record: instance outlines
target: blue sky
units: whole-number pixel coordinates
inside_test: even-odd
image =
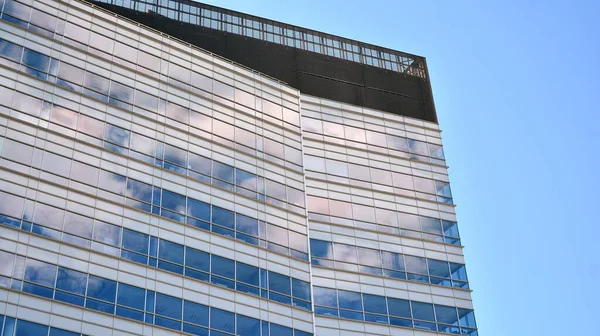
[[[532,335],[592,335],[600,298],[600,195],[600,130],[600,2],[523,0],[518,1],[404,1],[280,0],[276,1],[217,0],[208,2],[224,7],[421,55],[427,58],[445,149],[463,242],[481,336]]]

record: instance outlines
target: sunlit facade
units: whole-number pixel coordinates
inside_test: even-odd
[[[75,0],[0,0],[0,336],[145,335],[256,336],[477,334],[469,286],[437,120],[429,98],[402,97],[402,109],[376,110],[369,99],[352,104],[326,93],[306,92],[302,78],[290,85],[274,71],[270,76],[179,39],[86,2]],[[199,4],[170,1],[104,1],[106,5],[120,7],[157,20],[167,20],[231,35],[302,54],[310,63],[312,55],[379,71],[423,86],[414,92],[429,92],[425,59],[312,31]],[[399,94],[387,90],[390,107]]]

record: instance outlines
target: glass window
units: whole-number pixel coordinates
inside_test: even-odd
[[[185,216],[186,210],[186,197],[182,195],[163,189],[162,190],[162,207],[171,210],[180,214],[184,214]]]
[[[341,176],[348,177],[348,166],[346,162],[344,162],[333,160],[327,159],[326,161],[326,165],[327,169],[326,170],[327,174],[337,175]]]
[[[235,333],[235,314],[230,312],[215,308],[211,308],[210,313],[210,326],[211,328],[231,333]]]
[[[398,213],[398,218],[399,226],[402,228],[410,229],[411,230],[419,231],[421,230],[419,222],[419,216],[411,214],[403,213]]]
[[[211,257],[211,265],[212,263],[211,269],[212,273],[221,276],[232,279],[235,279],[235,261],[222,257],[213,254]]]
[[[370,171],[369,167],[354,164],[350,163],[349,166],[349,174],[350,178],[366,181],[371,181],[370,175]]]
[[[310,283],[308,282],[293,278],[292,279],[292,293],[294,297],[296,297],[309,301],[311,300],[310,287]]]
[[[257,267],[246,264],[237,261],[236,266],[236,280],[239,281],[257,286],[259,286],[259,268]]]
[[[310,240],[311,251],[311,255],[314,257],[333,259],[333,252],[332,243],[330,242],[313,239]]]
[[[151,203],[152,201],[152,186],[148,184],[138,181],[131,179],[127,179],[127,196],[144,202]]]
[[[344,132],[343,125],[342,125],[335,123],[324,121],[323,124],[323,131],[325,135],[341,138],[344,138]]]
[[[29,146],[23,144],[9,139],[5,139],[3,146],[3,150],[2,155],[5,158],[27,165],[29,165],[31,161],[33,153],[33,147]]]
[[[361,294],[360,293],[340,290],[337,291],[339,303],[339,307],[344,309],[348,309],[362,311],[363,309]]]
[[[395,173],[392,173],[393,186],[395,187],[407,189],[414,189],[413,180],[412,176],[405,174],[397,173],[393,172]]]
[[[184,321],[208,327],[209,325],[209,307],[204,305],[192,302],[186,300],[184,301],[183,318]]]
[[[332,289],[320,287],[314,287],[314,301],[315,305],[317,305],[337,308],[338,304],[337,293],[335,289]]]
[[[344,202],[331,199],[329,201],[330,213],[332,216],[348,218],[352,218],[352,207],[351,203]]]
[[[282,118],[282,106],[279,105],[263,99],[262,102],[263,109],[263,113],[265,113],[279,120],[283,119]]]
[[[385,135],[381,133],[370,131],[366,131],[367,141],[370,145],[374,145],[383,147],[387,147],[386,135]]]
[[[181,299],[171,296],[159,293],[156,293],[156,314],[165,316],[176,319],[182,319],[182,303]]]
[[[189,153],[189,168],[194,170],[200,173],[210,176],[212,169],[211,171],[212,160],[202,156],[193,153]]]
[[[333,245],[335,260],[338,261],[357,264],[357,250],[355,246],[348,245],[335,243]]]
[[[378,169],[374,168],[370,168],[370,170],[371,180],[375,183],[382,184],[388,186],[389,186],[393,185],[391,172],[386,170]]]
[[[23,47],[17,45],[2,39],[0,39],[0,55],[5,58],[6,58],[15,62],[20,62],[23,50]]]
[[[43,225],[62,230],[64,217],[64,211],[57,208],[51,207],[41,203],[37,203],[35,206],[33,222]]]
[[[130,139],[130,132],[122,128],[109,124],[107,124],[105,129],[106,133],[105,136],[105,140],[123,147],[128,147],[130,142],[129,137]]]
[[[66,63],[61,62],[58,72],[58,77],[66,81],[74,84],[77,86],[81,86],[83,82],[84,70]],[[63,83],[63,85],[72,88],[70,89],[81,90],[76,87],[71,87],[69,84]],[[61,84],[60,82],[57,84]]]
[[[320,134],[323,134],[323,130],[322,121],[310,118],[303,117],[302,120],[302,127],[304,131],[312,132]]]
[[[304,164],[305,162],[305,167],[307,170],[311,170],[319,172],[326,172],[325,159],[308,155],[307,156],[306,154]],[[352,170],[350,173],[352,178]]]
[[[366,206],[358,204],[352,204],[353,216],[354,219],[361,221],[375,222],[375,213],[374,208],[370,206]]]
[[[97,186],[99,175],[99,170],[92,166],[81,163],[77,161],[73,161],[71,164],[71,179],[83,183],[93,186]]]
[[[382,267],[382,262],[381,255],[379,250],[372,249],[360,247],[358,247],[358,258],[360,264],[369,266],[378,267]]]
[[[48,327],[43,325],[23,320],[17,320],[15,336],[25,336],[42,335],[46,335],[48,332]]]
[[[139,51],[138,62],[138,64],[142,66],[155,71],[160,68],[160,59],[157,57],[148,53],[141,51]]]
[[[213,88],[214,94],[230,100],[233,101],[234,99],[234,91],[233,87],[215,80],[213,82]]]
[[[75,214],[70,212],[66,212],[65,220],[64,225],[64,231],[68,233],[87,238],[91,238],[92,236],[93,220],[90,218]]]
[[[329,214],[329,200],[326,198],[317,197],[313,196],[307,195],[307,203],[308,209],[309,211],[324,214]]]
[[[407,272],[422,274],[427,274],[427,268],[426,259],[421,257],[409,256],[405,256],[406,268]]]
[[[286,276],[273,272],[269,272],[268,277],[269,285],[269,289],[282,293],[286,294],[291,295],[291,288],[290,277]]]
[[[442,233],[442,229],[441,225],[440,220],[436,218],[424,217],[420,217],[420,221],[421,225],[423,231],[427,232],[441,235]]]
[[[159,243],[159,258],[179,264],[183,264],[184,258],[184,246],[179,244],[174,243],[160,238]]]
[[[56,280],[56,288],[64,290],[73,293],[81,295],[85,295],[85,290],[87,282],[87,274],[65,268],[59,266],[58,271],[58,276]]]
[[[165,112],[167,117],[181,122],[187,125],[188,124],[190,120],[190,116],[189,109],[185,108],[181,106],[167,101],[166,104],[166,110]]]
[[[43,158],[42,169],[48,172],[61,176],[68,177],[70,172],[71,160],[66,158],[49,152],[45,152]]]
[[[236,168],[235,171],[235,175],[236,185],[254,191],[258,190],[257,189],[257,176],[253,174],[247,172]]]
[[[47,72],[50,64],[50,57],[29,49],[25,48],[23,54],[23,58],[22,62],[23,64],[38,70],[45,72]]]
[[[465,326],[469,327],[476,328],[476,323],[474,313],[472,310],[465,309],[461,308],[457,308],[458,314],[460,319],[459,322],[461,326]]]
[[[364,306],[365,311],[367,312],[383,314],[387,314],[387,310],[386,297],[382,296],[367,294],[363,294]]]
[[[234,212],[215,206],[213,206],[212,218],[212,222],[219,225],[227,227],[233,229],[235,228],[234,221],[235,221],[235,217]]]
[[[427,259],[429,274],[435,276],[450,278],[450,272],[448,262],[444,261],[437,260],[431,259]]]
[[[288,234],[288,230],[285,229],[275,225],[269,224],[267,224],[267,236],[269,240],[274,242],[275,243],[286,247],[289,246]]]
[[[293,336],[293,329],[272,323],[271,325],[270,323],[271,335],[284,336]]]
[[[444,154],[442,146],[433,144],[428,144],[429,149],[429,153],[431,157],[442,160],[445,160]]]
[[[264,138],[264,149],[265,153],[269,154],[281,159],[284,159],[284,145],[281,143],[271,140],[267,138]]]
[[[257,236],[258,236],[258,221],[257,219],[246,216],[237,213],[236,218],[236,229],[241,232],[252,235]]]
[[[412,304],[412,308],[413,318],[415,319],[431,321],[435,321],[433,305],[432,304],[412,301],[411,304]]]
[[[449,263],[451,270],[452,274],[451,272],[452,279],[464,281],[468,281],[467,276],[465,265],[461,264],[453,263]]]
[[[376,221],[377,223],[389,226],[397,227],[398,225],[398,220],[397,213],[394,211],[379,208],[375,208]]]
[[[282,200],[286,200],[286,188],[283,184],[272,181],[273,180],[266,179],[266,192],[267,196],[275,198]]]
[[[290,247],[296,250],[304,252],[308,252],[308,248],[307,237],[304,235],[293,231],[289,231],[290,238]]]
[[[51,326],[49,336],[80,336],[81,334],[64,330],[63,329],[59,329],[52,327]]]
[[[405,269],[404,264],[404,260],[402,255],[397,253],[384,251],[381,251],[382,255],[383,267],[389,269],[398,270],[402,271]]]
[[[365,130],[354,127],[348,126],[344,126],[345,135],[347,140],[350,140],[362,143],[366,143],[366,135]]]
[[[0,213],[9,216],[20,219],[23,214],[23,210],[24,200],[25,199],[1,192],[0,193]],[[28,220],[31,220],[31,218],[24,218]]]
[[[98,299],[110,302],[115,302],[116,294],[117,282],[110,280],[101,278],[93,275],[89,275],[87,291],[87,296]]]
[[[440,305],[435,305],[435,310],[436,318],[437,322],[448,324],[458,325],[458,321],[457,310],[455,307],[444,306]]]
[[[121,228],[113,225],[98,221],[96,221],[94,225],[93,239],[96,241],[115,246],[120,246]]]
[[[397,136],[387,135],[387,141],[389,148],[393,149],[407,152],[408,151],[408,147],[407,140],[406,138],[399,137]]]
[[[129,285],[122,283],[118,283],[118,289],[117,304],[141,310],[144,310],[145,304],[145,296],[146,298],[145,290],[141,288]]]
[[[104,123],[96,119],[91,118],[83,114],[80,114],[77,123],[77,130],[81,132],[96,138],[102,139],[104,134]]]
[[[260,320],[259,320],[241,315],[237,314],[237,328],[236,335],[245,336],[260,336]]]
[[[456,222],[446,221],[447,220],[442,220],[442,224],[445,236],[459,237],[458,227]]]
[[[188,202],[188,209],[187,213],[192,216],[206,221],[210,221],[210,212],[211,208],[210,204],[203,202],[190,198],[186,201]]]
[[[31,259],[27,259],[24,279],[28,281],[47,286],[54,287],[57,273],[57,267],[43,262]]]
[[[389,314],[395,316],[409,318],[411,318],[411,313],[410,302],[407,300],[392,298],[387,297],[388,304]]]
[[[435,183],[436,191],[438,195],[450,198],[452,198],[452,192],[451,194],[450,184],[446,182],[439,181],[435,181]]]
[[[232,183],[234,182],[234,168],[231,166],[215,161],[213,163],[213,176],[216,178]]]
[[[429,153],[427,145],[425,142],[417,141],[419,140],[408,139],[408,146],[411,153],[427,156],[429,155]]]
[[[130,250],[144,254],[148,254],[149,239],[148,235],[127,229],[124,229],[123,234],[123,247]]]
[[[84,78],[84,86],[88,89],[98,92],[105,95],[108,94],[109,84],[109,79],[86,71]]]
[[[142,91],[138,90],[135,90],[135,96],[134,100],[136,105],[154,112],[155,111],[157,111],[158,104],[159,100],[158,97],[149,94]]]
[[[0,275],[8,277],[11,277],[13,274],[13,268],[15,256],[14,254],[10,254],[6,252],[0,251]],[[1,317],[0,320],[2,319]]]
[[[98,184],[99,188],[121,195],[123,194],[126,186],[126,179],[124,176],[118,175],[101,169],[99,176],[99,182]]]
[[[210,272],[210,254],[206,252],[195,249],[186,246],[185,257],[185,264],[187,267],[191,267],[208,272]]]
[[[112,81],[110,88],[110,97],[128,103],[133,103],[134,89],[130,87],[114,81]]]

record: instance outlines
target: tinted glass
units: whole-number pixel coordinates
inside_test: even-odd
[[[87,274],[72,270],[61,267],[59,267],[56,288],[81,295],[85,295],[87,280]]]
[[[293,296],[306,300],[310,301],[310,283],[298,279],[292,278],[292,292]]]
[[[206,221],[210,221],[210,212],[211,208],[210,204],[192,199],[188,198],[187,202],[188,210],[187,214]]]
[[[397,299],[388,297],[387,300],[388,304],[389,312],[390,315],[408,318],[411,318],[411,311],[410,304],[408,300]]]
[[[236,264],[236,280],[240,281],[257,286],[259,286],[259,268],[257,267],[238,262]]]
[[[273,272],[269,272],[269,289],[282,293],[290,295],[291,293],[291,288],[290,277],[279,274]]]
[[[147,254],[148,252],[149,236],[138,232],[127,229],[124,229],[123,234],[123,247],[133,251],[138,252],[143,254]]]
[[[111,302],[115,302],[117,285],[115,281],[110,280],[91,275],[89,275],[87,292],[87,296],[98,299]]]
[[[171,296],[159,293],[156,293],[156,314],[162,315],[176,319],[182,319],[182,303],[181,299]]]
[[[241,315],[237,315],[237,329],[236,334],[242,336],[260,336],[260,321],[256,319],[248,317]]]
[[[374,313],[387,314],[386,298],[382,296],[367,294],[363,294],[364,306],[365,311],[368,312]]]
[[[315,305],[318,305],[332,307],[338,307],[338,303],[336,290],[327,288],[318,287],[314,287],[314,301]]]
[[[183,264],[184,256],[184,249],[183,245],[178,244],[161,239],[159,241],[159,258],[173,262],[179,264]]]
[[[440,305],[435,305],[435,313],[437,322],[441,322],[442,323],[458,325],[458,321],[457,310],[455,307],[444,306]]]
[[[162,207],[166,208],[180,214],[186,214],[186,197],[180,194],[168,191],[163,188],[162,193],[161,203],[162,201]]]
[[[22,320],[18,320],[16,326],[16,331],[15,336],[24,336],[43,335],[45,336],[48,332],[48,327],[43,325],[27,321]]]
[[[54,287],[56,277],[57,273],[57,267],[53,265],[47,264],[43,262],[31,259],[28,259],[26,263],[25,275],[24,279],[32,282],[51,287]]]
[[[431,321],[435,321],[433,306],[434,305],[426,303],[418,302],[413,302],[415,301],[411,302],[412,308],[413,318],[415,319]]]
[[[219,309],[215,308],[211,308],[210,325],[211,328],[227,332],[234,333],[235,331],[235,314]]]
[[[324,241],[313,239],[311,239],[310,242],[311,249],[311,253],[313,257],[317,257],[331,259],[333,258],[333,249],[332,244],[333,243]]]
[[[235,227],[234,223],[235,219],[234,214],[232,211],[224,209],[219,207],[213,206],[212,221],[216,224],[230,228],[234,228]]]
[[[235,279],[235,263],[233,260],[214,255],[211,256],[212,268],[212,273],[225,277],[232,279]]]
[[[204,326],[209,326],[209,307],[204,305],[188,301],[184,301],[183,319],[184,321]]]
[[[339,303],[339,307],[344,309],[348,309],[362,311],[363,309],[361,293],[339,290],[337,291]]]
[[[186,246],[185,261],[186,266],[191,267],[208,272],[210,271],[210,254],[202,251],[200,251]]]
[[[145,299],[145,290],[141,288],[129,285],[123,283],[119,283],[118,288],[117,304],[137,309],[142,310],[144,309]]]

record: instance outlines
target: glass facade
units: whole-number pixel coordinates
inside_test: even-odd
[[[271,79],[78,0],[0,0],[0,213],[0,335],[180,335],[302,336],[353,332],[397,334],[397,329],[427,330],[445,334],[478,335],[439,129],[436,124],[309,96]],[[418,76],[425,76],[424,61],[409,55],[209,6],[171,1],[110,1],[115,5],[162,15],[185,22]]]

